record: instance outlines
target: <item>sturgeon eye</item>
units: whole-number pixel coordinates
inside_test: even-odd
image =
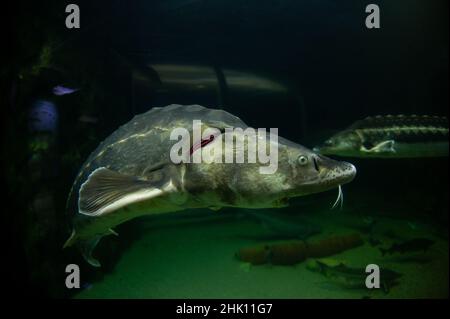
[[[298,163],[303,166],[307,164],[308,162],[308,158],[305,156],[302,155],[298,157]]]

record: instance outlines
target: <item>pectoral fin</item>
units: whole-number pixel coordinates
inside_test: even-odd
[[[164,185],[167,181],[164,180],[164,174],[157,172],[153,173],[155,178],[152,181],[140,179],[134,176],[125,175],[114,171],[104,167],[100,167],[91,173],[85,183],[80,187],[78,204],[80,213],[89,216],[99,216],[118,209],[130,204],[150,199],[159,196],[164,193]]]
[[[363,152],[372,153],[395,153],[394,144],[395,146],[395,141],[393,140],[386,140],[388,141],[384,141],[377,144],[371,148],[368,149],[363,146],[362,149]]]

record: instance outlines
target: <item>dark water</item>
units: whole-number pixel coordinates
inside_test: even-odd
[[[81,13],[81,29],[67,29],[64,25],[66,1],[19,2],[14,13],[12,43],[13,53],[2,67],[2,101],[5,106],[4,129],[5,170],[11,207],[3,217],[11,243],[15,271],[12,280],[28,294],[62,298],[76,296],[80,291],[64,287],[66,264],[74,263],[81,266],[85,288],[95,297],[203,297],[209,293],[208,283],[223,270],[217,267],[197,281],[205,295],[174,288],[158,293],[134,290],[134,294],[113,294],[120,281],[113,274],[139,268],[139,256],[149,252],[173,248],[170,240],[193,232],[209,238],[210,226],[223,233],[214,256],[229,260],[228,274],[242,271],[232,252],[252,244],[273,242],[274,238],[248,239],[254,229],[260,237],[261,223],[245,216],[245,211],[226,209],[223,219],[208,221],[209,211],[193,212],[200,216],[199,226],[183,226],[184,215],[167,218],[170,226],[152,226],[152,220],[135,220],[117,227],[121,237],[104,239],[96,250],[103,266],[100,270],[89,267],[75,249],[60,249],[69,234],[69,220],[65,205],[70,188],[84,160],[107,136],[134,116],[157,106],[172,104],[194,104],[223,109],[239,117],[251,127],[277,127],[281,136],[311,148],[335,132],[366,116],[382,114],[422,114],[448,116],[448,1],[376,1],[381,10],[381,29],[368,29],[364,25],[366,3],[358,1],[247,1],[243,4],[231,1],[176,0],[172,1],[78,1]],[[424,256],[416,252],[412,259],[388,259],[386,266],[404,273],[404,280],[392,294],[396,298],[448,296],[448,158],[398,160],[346,159],[358,167],[357,179],[344,187],[344,210],[329,217],[329,208],[335,199],[336,192],[327,192],[295,200],[292,207],[272,210],[285,218],[307,218],[297,222],[318,225],[321,229],[318,239],[357,230],[369,241],[367,225],[376,220],[374,231],[383,246],[416,238],[430,237],[436,244],[425,255],[426,263],[417,262]],[[225,297],[234,294],[240,297],[330,297],[361,298],[365,293],[349,294],[346,288],[315,290],[315,294],[308,296],[301,290],[262,295],[257,294],[265,285],[261,272],[290,281],[283,267],[260,268],[252,266],[249,275],[255,274],[252,289],[236,291],[232,288],[210,296]],[[336,259],[348,259],[356,266],[385,261],[378,256],[378,248],[367,243],[352,255],[336,255]],[[167,246],[155,247],[147,243],[153,227],[167,240]],[[418,279],[417,264],[421,265],[422,279],[444,282],[444,286],[434,286]],[[54,86],[78,89],[70,94],[54,95]],[[194,238],[185,249],[206,248]],[[184,280],[195,273],[195,262],[191,272],[187,271],[177,279]],[[315,280],[326,278],[300,267]],[[419,287],[417,294],[409,294],[408,284]],[[166,268],[162,256],[154,270]],[[172,264],[183,263],[183,256],[179,260],[168,258]],[[161,271],[156,273],[172,278],[173,273]],[[144,275],[151,284],[165,286]],[[144,272],[156,262],[141,257],[149,263]]]

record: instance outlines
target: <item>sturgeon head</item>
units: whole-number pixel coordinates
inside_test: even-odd
[[[277,150],[276,163],[262,163],[258,157],[254,163],[250,163],[247,157],[245,163],[220,163],[214,162],[218,156],[223,158],[227,152],[236,154],[243,147],[245,155],[249,148],[248,138],[244,133],[232,132],[235,141],[241,140],[241,144],[228,147],[222,146],[222,151],[218,155],[214,154],[214,143],[210,143],[203,149],[204,153],[212,154],[212,158],[208,158],[209,163],[192,163],[187,166],[184,175],[184,188],[190,195],[194,205],[216,208],[228,206],[247,208],[263,208],[282,207],[287,205],[290,198],[326,191],[340,186],[349,182],[355,177],[356,169],[352,164],[346,162],[334,160],[318,154],[305,147],[280,137],[274,140],[270,139],[265,136],[257,135],[257,147],[265,138],[267,155],[272,150]],[[267,170],[271,165],[277,167]],[[261,168],[266,168],[265,172],[261,172]]]
[[[344,130],[332,136],[320,145],[313,148],[314,151],[321,154],[342,156],[359,157],[370,154],[370,152],[364,148],[363,141],[360,134],[359,134],[353,130]],[[373,150],[372,153],[380,153]],[[389,145],[382,144],[385,146],[383,147],[388,147]]]

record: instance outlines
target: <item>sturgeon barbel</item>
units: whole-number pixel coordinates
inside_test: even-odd
[[[230,134],[231,139],[243,141],[243,147],[248,149],[248,140],[242,130],[226,131],[226,127],[246,129],[247,125],[237,117],[225,111],[206,108],[199,105],[170,105],[162,108],[157,107],[137,116],[114,132],[99,145],[82,166],[71,190],[68,201],[68,210],[71,214],[72,233],[64,246],[77,246],[87,261],[94,266],[101,265],[92,255],[92,251],[103,236],[115,234],[113,227],[135,217],[167,213],[193,208],[208,208],[216,210],[222,207],[267,208],[286,206],[289,198],[315,193],[337,188],[342,199],[341,185],[350,182],[356,174],[356,168],[350,163],[330,159],[280,137],[276,141],[271,139],[266,142],[278,148],[278,167],[272,174],[261,174],[260,166],[265,164],[258,162],[229,163],[223,162],[183,162],[176,164],[169,157],[172,147],[181,141],[171,140],[171,132],[181,127],[192,133],[194,120],[201,120],[203,133],[206,129],[215,129],[221,134],[200,140],[190,140],[192,156],[197,152],[210,150]],[[230,147],[224,149],[232,158],[238,150]],[[219,151],[214,156],[227,156]]]
[[[429,157],[444,157],[449,155],[449,134],[448,121],[446,117],[419,115],[387,115],[370,117],[356,122],[346,129],[336,134],[327,140],[321,145],[312,149],[315,151],[327,155],[334,155],[347,157],[380,158],[406,158]]]

